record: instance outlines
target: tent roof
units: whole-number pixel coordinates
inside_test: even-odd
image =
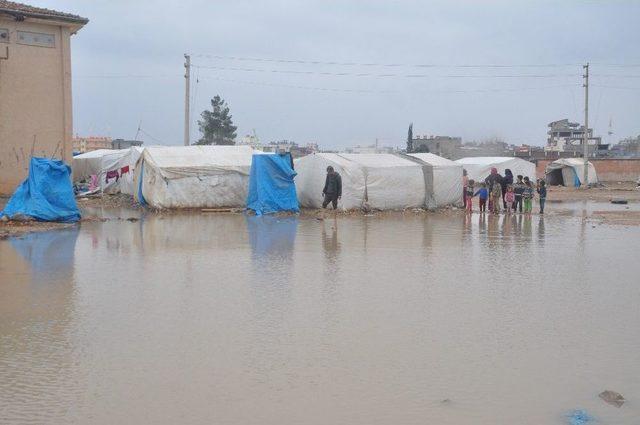
[[[517,161],[526,161],[520,158],[514,157],[464,157],[466,158],[459,159],[454,162],[461,164],[488,165],[495,164],[516,160]]]
[[[378,154],[350,154],[346,153],[342,154],[332,153],[318,153],[314,155],[320,156],[327,160],[343,165],[350,163],[365,167],[376,168],[407,167],[416,166],[416,163],[412,161],[393,154],[386,154],[382,153]]]
[[[99,150],[95,150],[80,154],[73,157],[75,159],[99,158],[105,155],[116,153],[120,151],[121,150],[105,149],[97,149]]]
[[[190,168],[215,167],[229,167],[246,166],[250,167],[253,153],[260,154],[260,151],[255,151],[249,146],[168,146],[164,147],[157,146],[145,148],[144,153],[145,157],[151,159],[155,165],[161,168]]]
[[[430,153],[413,153],[409,155],[433,166],[450,167],[461,167],[461,164],[459,164],[446,158]]]
[[[560,158],[548,164],[549,165],[554,165],[573,166],[571,167],[579,166],[583,166],[585,161],[581,158]],[[588,163],[591,164],[590,160]]]

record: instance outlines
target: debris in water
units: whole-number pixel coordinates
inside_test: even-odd
[[[593,420],[593,418],[584,410],[575,410],[568,415],[569,423],[571,425],[583,425]]]
[[[128,217],[130,218],[125,219],[130,222],[134,222],[139,221],[139,218],[133,217]]]
[[[626,401],[622,395],[614,391],[609,390],[605,390],[599,394],[599,397],[607,403],[619,408],[623,405],[625,401]]]

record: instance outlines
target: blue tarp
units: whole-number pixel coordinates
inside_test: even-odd
[[[77,222],[80,218],[80,213],[76,203],[70,176],[72,169],[62,161],[43,158],[32,158],[30,163],[29,176],[15,191],[0,216],[6,215],[11,219],[22,216],[31,217],[40,221]]]
[[[252,156],[252,162],[247,203],[247,208],[255,211],[256,215],[268,214],[282,211],[299,212],[299,207],[294,180],[296,173],[292,168],[290,154],[283,155],[275,154],[261,154]]]

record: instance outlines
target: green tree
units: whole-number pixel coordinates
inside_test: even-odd
[[[197,120],[202,137],[194,144],[199,145],[234,145],[236,136],[237,127],[233,125],[232,116],[226,102],[217,94],[211,101],[212,110],[204,110],[201,114],[201,120]]]
[[[409,126],[407,138],[407,153],[412,153],[413,151],[413,125],[412,122]]]

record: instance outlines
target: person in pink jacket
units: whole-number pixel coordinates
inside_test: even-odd
[[[511,214],[513,206],[515,199],[515,194],[513,186],[511,184],[507,185],[506,190],[504,197],[504,201],[506,206],[506,210],[507,214]]]

